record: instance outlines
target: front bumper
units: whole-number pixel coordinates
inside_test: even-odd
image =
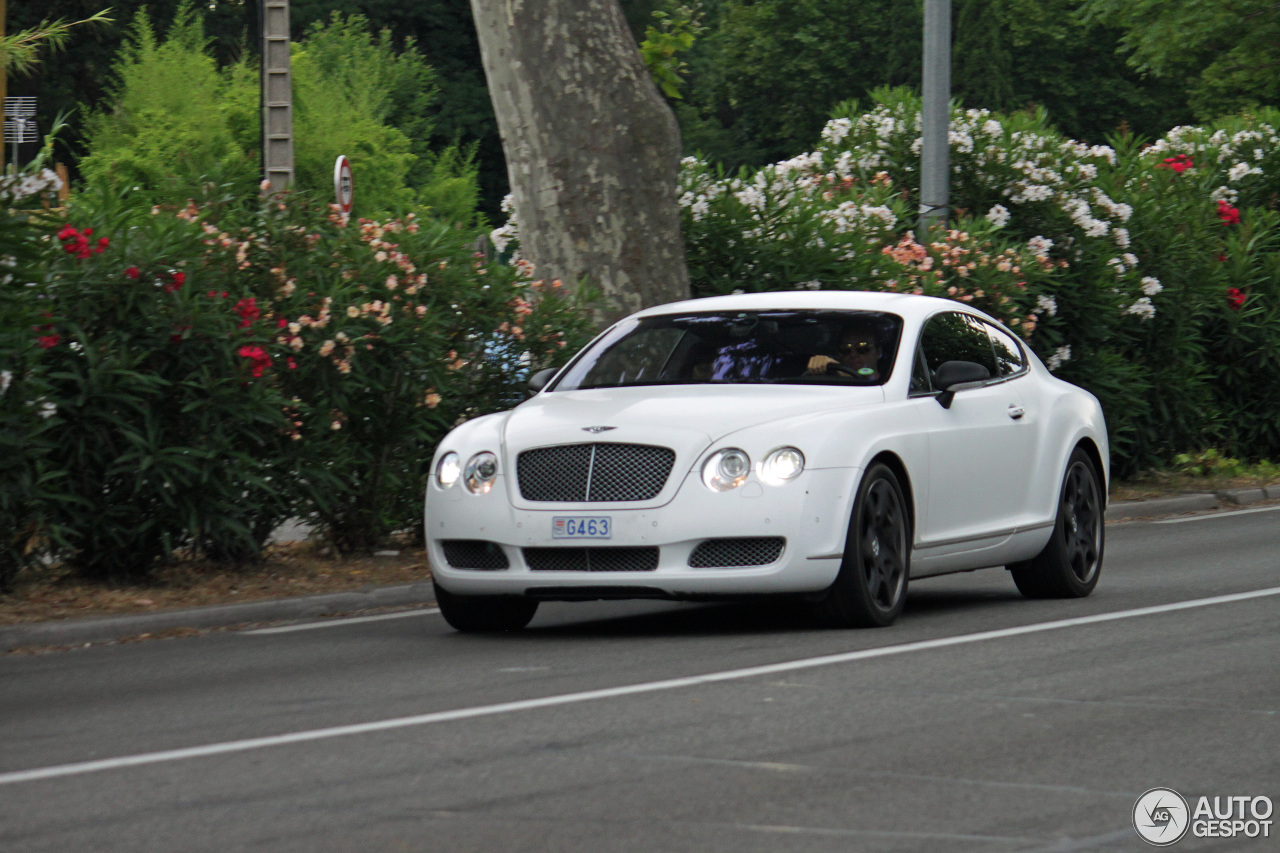
[[[717,494],[703,486],[696,474],[688,475],[673,499],[663,506],[629,510],[621,503],[582,504],[567,508],[530,510],[512,507],[501,477],[488,494],[474,495],[458,484],[445,491],[432,482],[428,487],[425,514],[428,553],[435,579],[446,589],[457,594],[515,594],[554,598],[642,596],[689,597],[820,591],[832,583],[838,571],[859,470],[846,468],[808,470],[783,486],[770,486],[751,480],[737,490]],[[656,568],[628,571],[572,571],[531,569],[525,548],[657,548]],[[701,543],[711,539],[751,539],[785,539],[777,559],[764,565],[693,568],[689,560]],[[457,541],[492,543],[500,550],[507,568],[455,568],[449,564],[442,542]],[[551,536],[555,516],[609,516],[612,534],[608,540],[565,540]]]

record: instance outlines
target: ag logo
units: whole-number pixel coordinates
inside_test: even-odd
[[[1189,810],[1185,799],[1174,790],[1167,788],[1153,788],[1146,792],[1136,801],[1133,812],[1133,826],[1143,840],[1155,846],[1169,846],[1182,839],[1187,832],[1190,822]]]

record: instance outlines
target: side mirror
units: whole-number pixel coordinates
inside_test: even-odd
[[[933,378],[934,387],[942,392],[937,399],[944,409],[950,409],[956,391],[967,385],[982,382],[991,378],[990,370],[981,364],[965,361],[948,361],[941,364],[935,372]]]
[[[558,372],[558,368],[547,368],[533,374],[528,381],[528,388],[531,392],[536,393],[542,390]]]

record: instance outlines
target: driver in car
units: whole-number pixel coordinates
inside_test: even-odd
[[[851,376],[862,382],[878,382],[878,364],[881,352],[874,333],[869,329],[848,326],[842,333],[837,350],[838,358],[820,354],[810,357],[806,371],[806,375],[822,375],[831,374]],[[832,365],[841,365],[845,370],[830,369]]]

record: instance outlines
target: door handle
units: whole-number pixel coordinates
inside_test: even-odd
[[[1023,407],[1016,405],[1010,405],[1007,411],[1009,417],[1015,420],[1021,419],[1024,415],[1025,411]]]

